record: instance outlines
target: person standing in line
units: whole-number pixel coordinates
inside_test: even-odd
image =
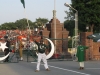
[[[76,56],[77,56],[80,67],[79,69],[81,70],[84,69],[84,65],[85,57],[85,50],[89,48],[86,46],[81,45],[80,41],[79,43],[78,41],[79,45],[77,48],[77,51]]]
[[[9,48],[5,48],[4,52],[6,56],[10,51],[10,41],[8,41],[8,36],[4,36],[4,42],[6,42],[6,46]],[[9,62],[9,55],[5,60],[4,62]]]
[[[20,60],[23,61],[23,48],[24,46],[21,39],[19,41],[19,48]]]
[[[40,69],[40,64],[41,60],[43,60],[44,66],[46,70],[46,71],[50,71],[50,68],[49,70],[48,65],[45,52],[47,48],[47,46],[43,43],[43,39],[41,39],[39,44],[36,40],[35,42],[38,46],[38,55],[37,66],[35,72],[38,72]]]

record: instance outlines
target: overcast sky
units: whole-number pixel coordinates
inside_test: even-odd
[[[22,4],[20,1],[21,0],[0,0],[0,24],[2,24],[6,22],[15,22],[15,21],[20,19],[27,18],[32,21],[34,22],[36,19],[37,18],[48,18],[46,19],[51,20],[53,16],[53,12],[52,12],[54,9],[54,0],[29,0],[25,0],[25,12]],[[56,1],[55,5],[57,6],[55,7],[57,12],[56,11],[56,16],[60,21],[62,24],[65,20],[64,18],[66,15],[64,11],[69,9],[69,8],[64,6],[64,2],[65,4],[66,2],[70,4],[71,4],[71,0],[55,0]],[[26,10],[26,15],[25,13]]]

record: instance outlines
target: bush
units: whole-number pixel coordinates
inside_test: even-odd
[[[72,48],[72,40],[71,38],[68,42],[68,48]]]

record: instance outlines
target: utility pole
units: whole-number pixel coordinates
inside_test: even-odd
[[[56,53],[56,0],[54,0],[54,8],[53,13],[54,25],[54,36],[55,42],[54,40],[55,44],[55,55]]]

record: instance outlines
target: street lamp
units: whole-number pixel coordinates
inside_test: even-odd
[[[77,40],[78,34],[78,11],[72,7],[72,6],[67,3],[63,4],[68,7],[69,7],[75,11],[76,11],[75,14],[75,38],[76,36],[75,41],[75,47],[77,47],[78,38]]]

